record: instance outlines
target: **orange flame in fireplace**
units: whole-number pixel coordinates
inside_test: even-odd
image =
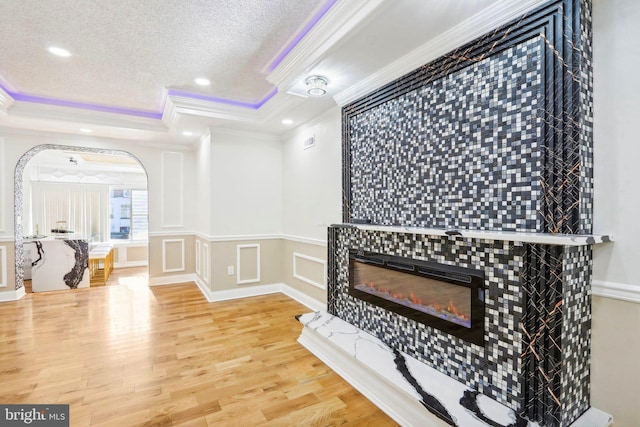
[[[425,302],[411,291],[409,296],[405,296],[404,294],[395,292],[390,289],[380,286],[376,286],[374,282],[365,282],[364,284],[368,287],[377,292],[386,294],[391,296],[392,298],[400,300],[405,300],[417,305],[421,305],[426,307],[431,306],[437,311],[450,313],[465,320],[470,320],[470,315],[458,310],[453,301],[450,299],[446,307],[434,302],[434,303]]]

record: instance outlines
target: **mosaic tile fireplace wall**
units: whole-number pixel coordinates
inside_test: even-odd
[[[377,224],[434,227],[461,227],[492,230],[524,230],[559,233],[590,233],[592,204],[592,95],[590,2],[586,0],[576,1],[554,1],[527,16],[412,72],[343,108],[344,223],[361,218]]]
[[[591,247],[572,247],[525,243],[365,230],[348,224],[365,220],[375,225],[541,233],[590,234],[592,225],[591,13],[589,0],[551,1],[534,12],[416,70],[343,108],[343,225],[332,227],[329,233],[329,312],[377,336],[390,346],[407,353],[516,410],[520,414],[545,425],[568,425],[589,408]],[[485,346],[476,345],[348,296],[348,249],[356,249],[484,270],[488,295],[486,302]]]

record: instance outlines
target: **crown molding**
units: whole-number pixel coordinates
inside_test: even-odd
[[[11,116],[41,120],[45,118],[48,120],[52,120],[71,123],[86,124],[116,128],[160,132],[168,132],[167,127],[159,120],[150,118],[105,112],[91,111],[78,108],[51,105],[26,102],[16,101],[11,108]]]
[[[522,16],[534,9],[548,2],[548,0],[526,0],[515,2],[511,0],[499,0],[489,7],[483,10],[448,30],[399,59],[359,82],[335,95],[334,99],[340,107],[344,106],[368,94],[374,90],[404,75],[477,38],[498,27]]]
[[[379,8],[386,0],[350,0],[338,2],[327,13],[299,43],[291,51],[287,56],[265,79],[280,88],[286,87],[314,64],[332,47],[349,33],[355,29],[369,16]]]
[[[162,120],[167,129],[171,129],[177,122],[179,118],[179,115],[176,106],[169,96],[165,96],[165,102],[161,120]]]
[[[236,106],[234,105],[226,105],[221,103],[200,99],[175,95],[169,95],[165,104],[172,104],[172,109],[175,113],[206,117],[223,119],[237,121],[249,121],[256,120],[259,114],[257,109]]]
[[[11,107],[14,102],[14,100],[1,86],[0,88],[0,117],[7,116],[9,108]]]
[[[282,113],[282,111],[294,108],[306,100],[304,98],[283,92],[273,97],[270,101],[263,105],[258,111],[259,123],[263,123],[272,120],[276,116]]]
[[[134,142],[136,147],[168,150],[171,149],[179,151],[191,151],[193,148],[193,144],[183,144],[161,143],[156,141],[130,140],[115,137],[93,136],[89,136],[46,130],[20,128],[14,127],[0,126],[0,137],[36,138],[40,139],[39,144],[69,145],[81,147],[86,146],[97,148],[104,148],[95,144],[110,144],[111,148],[127,150],[130,143]],[[40,140],[45,138],[51,140],[44,142]]]

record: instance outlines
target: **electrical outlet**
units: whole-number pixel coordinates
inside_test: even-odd
[[[227,274],[229,275],[233,275],[234,273],[234,266],[228,266],[227,270]]]

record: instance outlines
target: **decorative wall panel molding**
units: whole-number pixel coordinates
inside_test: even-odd
[[[589,1],[550,1],[521,19],[486,35],[408,74],[343,108],[344,222],[361,219],[385,225],[474,228],[493,230],[565,233],[591,233],[592,146],[590,6]]]
[[[236,260],[237,284],[247,284],[260,282],[260,244],[247,244],[245,245],[237,245]],[[244,270],[252,270],[255,274],[255,276],[247,276],[248,275]],[[253,252],[255,255],[252,257],[249,255]],[[244,262],[240,261],[244,258]],[[245,257],[244,253],[248,254]]]
[[[5,246],[0,246],[0,287],[7,287],[8,283],[7,282],[7,247]]]
[[[162,239],[162,272],[165,273],[178,272],[185,271],[185,239]]]
[[[162,227],[183,227],[183,215],[184,205],[183,194],[184,190],[183,183],[184,179],[183,160],[183,153],[177,152],[162,152],[161,158],[162,178]]]
[[[326,261],[321,259],[298,253],[294,252],[292,257],[293,273],[294,277],[307,283],[322,289],[326,289]],[[304,263],[304,261],[310,262],[319,265],[319,275],[322,279],[320,281],[314,280],[319,276],[311,277],[306,276],[298,271],[298,265]]]
[[[203,243],[202,248],[201,260],[202,270],[202,277],[206,284],[209,284],[210,280],[210,265],[209,250],[209,246],[207,243]]]
[[[200,240],[196,240],[195,243],[195,270],[198,275],[202,274],[201,273],[201,244]]]

